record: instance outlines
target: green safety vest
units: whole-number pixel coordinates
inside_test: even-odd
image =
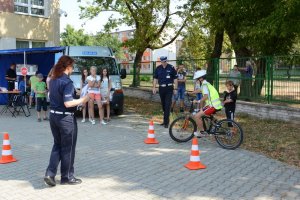
[[[222,103],[221,103],[218,91],[209,83],[208,82],[204,84],[203,85],[202,87],[206,85],[208,88],[209,93],[208,98],[205,102],[205,106],[210,105],[214,107],[214,108],[218,110],[223,108]]]

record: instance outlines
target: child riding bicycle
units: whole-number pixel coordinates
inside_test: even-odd
[[[206,70],[200,70],[195,73],[193,79],[201,82],[201,88],[203,96],[200,100],[194,100],[194,103],[199,103],[200,105],[200,110],[196,115],[195,113],[194,118],[198,128],[198,131],[194,132],[194,135],[198,137],[202,135],[204,135],[208,133],[204,131],[203,123],[201,119],[204,115],[210,116],[210,115],[214,114],[217,110],[221,110],[223,106],[220,100],[219,94],[217,90],[208,82],[206,80]]]

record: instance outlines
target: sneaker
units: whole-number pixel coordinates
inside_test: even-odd
[[[195,133],[194,131],[194,136],[195,136],[199,138],[207,136],[209,134],[205,131],[199,131],[201,132],[196,131]]]
[[[95,125],[95,120],[91,120],[92,125]]]
[[[41,122],[41,119],[40,118],[36,121]]]
[[[84,123],[85,123],[86,120],[84,119],[83,118],[81,122]]]
[[[103,119],[101,122],[102,125],[106,125],[107,124]]]

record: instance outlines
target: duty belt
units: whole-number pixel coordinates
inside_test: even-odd
[[[171,84],[162,84],[158,86],[162,87],[173,86],[172,82]]]
[[[51,110],[50,109],[50,113],[62,115],[72,115],[73,117],[74,113],[72,112],[63,112]]]

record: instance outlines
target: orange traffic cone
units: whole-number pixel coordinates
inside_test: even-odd
[[[0,164],[4,164],[12,162],[16,162],[17,160],[13,157],[10,144],[9,135],[8,133],[4,133],[3,143],[2,152],[2,157],[0,159]]]
[[[198,141],[196,137],[194,137],[192,141],[192,145],[190,158],[190,162],[185,165],[185,167],[191,170],[205,169],[207,167],[201,163],[200,158],[200,152],[198,146]]]
[[[155,139],[154,126],[153,120],[150,120],[149,125],[148,134],[147,139],[144,140],[144,143],[147,144],[158,144],[159,142]]]

